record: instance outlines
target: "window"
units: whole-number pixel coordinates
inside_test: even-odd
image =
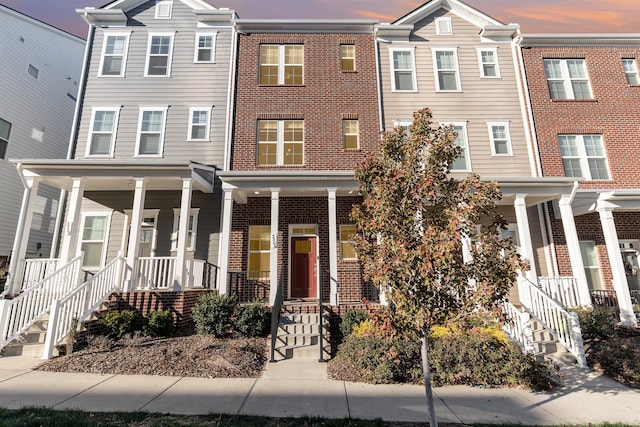
[[[91,125],[86,154],[88,156],[113,156],[114,150],[114,144],[116,133],[116,128],[119,112],[119,108],[94,108],[92,112]]]
[[[169,76],[170,74],[173,39],[173,34],[165,34],[149,34],[149,45],[145,69],[146,71],[145,76]]]
[[[345,45],[341,45],[341,71],[355,71],[355,45],[349,45],[343,44]]]
[[[27,71],[29,75],[36,79],[38,78],[39,72],[38,68],[37,68],[31,64],[28,65],[28,69]]]
[[[357,119],[355,120],[343,120],[343,141],[345,149],[359,149],[359,123]]]
[[[551,99],[591,99],[592,97],[584,59],[544,59],[544,65]]]
[[[497,48],[478,48],[477,51],[481,77],[486,78],[499,78],[500,76],[498,62]]]
[[[436,91],[460,91],[460,85],[457,60],[457,53],[455,48],[450,49],[433,49],[434,72],[437,77],[436,80]]]
[[[248,278],[263,278],[268,277],[270,270],[270,257],[271,227],[268,225],[262,225],[258,226],[249,226],[249,242],[248,265]]]
[[[205,141],[209,139],[210,115],[211,107],[192,107],[190,110],[190,122],[188,140],[197,141]]]
[[[640,80],[638,74],[637,65],[635,59],[622,59],[623,68],[626,75],[627,80],[628,84],[633,85],[640,85]]]
[[[303,79],[304,60],[303,45],[260,45],[260,73],[259,82],[263,85],[303,85]]]
[[[156,0],[155,15],[155,19],[170,19],[172,14],[172,10],[173,2],[172,0]]]
[[[191,208],[189,218],[187,229],[187,234],[186,251],[194,251],[196,247],[197,226],[198,222],[199,208]],[[172,236],[171,249],[173,251],[177,250],[179,233],[180,212],[180,208],[175,208],[174,211],[173,232]]]
[[[54,232],[58,206],[58,200],[53,198],[37,195],[36,200],[34,205],[31,229],[50,233]]]
[[[341,259],[346,260],[357,259],[357,257],[355,249],[350,241],[351,235],[355,234],[355,225],[340,225],[339,229],[340,235],[340,255]]]
[[[107,34],[105,40],[102,51],[102,55],[99,70],[99,76],[123,76],[125,67],[129,36],[128,32],[127,34]]]
[[[140,111],[138,134],[136,148],[136,155],[145,156],[161,156],[163,147],[166,110],[166,108],[158,108],[154,109],[145,109]]]
[[[393,123],[394,127],[401,127],[404,129],[406,138],[409,138],[411,135],[411,131],[412,121],[406,120],[408,121],[394,121]]]
[[[416,86],[414,52],[412,48],[408,49],[396,49],[390,50],[392,73],[392,91],[416,91]]]
[[[304,120],[258,120],[258,165],[302,165],[304,158]]]
[[[194,62],[199,63],[210,63],[214,62],[215,53],[215,49],[216,33],[211,33],[209,34],[196,34],[195,41],[195,47]]]
[[[607,164],[607,160],[601,135],[559,135],[559,141],[565,174],[568,177],[583,177],[588,180],[607,179],[610,177]]]
[[[506,122],[488,122],[489,133],[492,155],[512,155],[511,140],[510,142],[509,124]]]
[[[440,17],[435,19],[436,33],[438,35],[452,35],[452,22],[450,17]]]
[[[7,154],[8,146],[8,141],[10,136],[11,128],[12,127],[11,123],[5,120],[0,118],[0,159],[5,159]]]
[[[601,280],[598,256],[597,253],[597,249],[594,241],[580,241],[579,244],[588,285],[590,290],[599,290],[603,289]]]
[[[461,151],[459,156],[454,162],[451,166],[451,171],[455,172],[462,171],[470,171],[471,169],[470,160],[468,150],[468,146],[466,126],[466,122],[455,122],[450,124],[453,131],[457,133],[455,140],[456,144],[460,147]]]
[[[84,254],[83,267],[96,270],[102,267],[106,252],[106,244],[108,233],[108,227],[110,216],[109,214],[98,214],[84,213],[82,219],[80,249]]]

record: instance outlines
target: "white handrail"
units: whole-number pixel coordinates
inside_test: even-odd
[[[53,301],[62,297],[77,286],[83,261],[84,254],[82,253],[51,275],[23,292],[3,305],[3,311],[0,315],[0,350],[31,326],[44,314],[48,311]]]
[[[136,278],[136,289],[172,289],[177,257],[139,257],[136,265],[136,269],[134,277]]]
[[[566,308],[575,308],[581,305],[577,279],[571,276],[561,276],[557,277],[538,277],[538,285],[540,289],[550,297],[558,302],[562,306]]]
[[[56,271],[60,260],[55,258],[44,259],[40,258],[33,259],[24,259],[24,272],[21,285],[21,290],[27,289],[32,286],[38,283]]]
[[[529,313],[516,307],[509,301],[504,302],[503,309],[509,320],[504,324],[502,328],[512,341],[519,345],[523,352],[533,353],[535,349],[530,317]]]
[[[111,293],[120,288],[125,258],[121,254],[87,281],[62,299],[53,301],[51,308],[43,355],[42,359],[48,359],[52,357],[55,346],[60,344],[66,337],[72,328],[76,327],[89,317]]]

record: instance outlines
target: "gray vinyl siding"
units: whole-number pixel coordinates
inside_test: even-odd
[[[482,42],[479,34],[480,28],[450,12],[441,10],[417,23],[408,43],[380,43],[380,56],[385,128],[391,129],[396,121],[411,121],[413,111],[426,107],[431,108],[436,122],[467,122],[467,131],[472,170],[482,176],[531,176],[530,164],[525,135],[515,69],[510,42]],[[389,49],[415,47],[414,51],[417,74],[417,92],[392,92]],[[432,48],[457,48],[457,56],[462,92],[437,92],[432,57]],[[487,121],[509,122],[513,156],[492,156]],[[481,78],[477,52],[477,47],[497,47],[500,78]],[[446,36],[436,35],[434,17],[451,16],[453,35]]]
[[[24,188],[16,168],[8,159],[66,158],[72,124],[75,103],[67,94],[77,95],[84,50],[84,41],[78,38],[0,6],[0,113],[0,117],[12,124],[6,157],[0,160],[0,257],[8,256],[12,248],[19,218]],[[32,231],[27,250],[27,257],[48,257],[52,238],[48,221],[36,221],[33,227],[43,226]],[[37,193],[48,199],[44,206],[57,202],[60,192],[42,187]],[[38,69],[37,80],[27,73],[30,64]],[[32,138],[33,129],[43,132],[42,142]],[[36,250],[36,243],[41,243],[41,250]]]
[[[120,159],[134,158],[135,154],[140,108],[168,107],[166,119],[163,158],[174,161],[195,160],[206,164],[222,166],[223,161],[232,37],[231,28],[198,28],[194,12],[190,7],[179,1],[174,2],[172,20],[154,20],[153,0],[140,7],[128,12],[129,26],[96,30],[83,109],[81,117],[75,157],[80,159],[85,157],[91,122],[92,108],[120,107],[114,157]],[[130,32],[125,73],[124,77],[98,76],[104,37],[110,32]],[[169,77],[144,77],[149,38],[149,33],[174,32],[171,71]],[[210,139],[204,142],[188,141],[189,107],[211,107]],[[215,32],[215,63],[194,63],[195,34]]]

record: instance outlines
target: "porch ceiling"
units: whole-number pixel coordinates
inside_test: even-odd
[[[640,211],[640,189],[625,189],[621,190],[578,190],[572,204],[574,215],[582,215],[595,212],[599,206],[606,207],[619,212],[636,212]]]

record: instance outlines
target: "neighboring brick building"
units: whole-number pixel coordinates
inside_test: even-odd
[[[640,288],[637,276],[640,239],[640,165],[637,155],[640,150],[640,84],[637,61],[640,56],[640,38],[635,35],[532,35],[523,37],[521,44],[542,173],[547,177],[574,177],[580,183],[575,196],[569,201],[579,241],[579,248],[566,238],[562,230],[562,216],[557,208],[548,209],[550,241],[555,242],[555,269],[561,275],[579,275],[583,269],[590,290],[614,291],[621,308],[623,322],[634,323],[630,295],[640,297]]]

